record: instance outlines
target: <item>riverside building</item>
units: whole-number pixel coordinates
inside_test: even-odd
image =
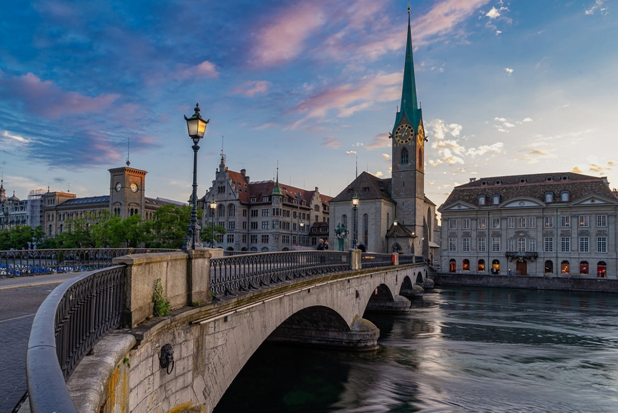
[[[607,179],[568,172],[471,179],[467,184],[456,186],[439,210],[442,218],[442,271],[455,273],[574,276],[590,276],[616,278],[618,250],[617,237],[617,225],[618,200],[615,193],[610,188]]]

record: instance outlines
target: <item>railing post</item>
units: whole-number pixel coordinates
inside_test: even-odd
[[[350,254],[351,270],[358,270],[362,269],[361,258],[362,251],[357,249],[352,249],[351,251],[350,249]]]
[[[188,250],[189,259],[187,267],[187,278],[189,290],[189,304],[196,303],[202,304],[211,302],[212,298],[210,287],[210,261],[211,255],[208,250]]]

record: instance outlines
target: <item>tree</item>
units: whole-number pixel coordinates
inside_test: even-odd
[[[207,223],[202,229],[201,236],[202,240],[206,242],[208,246],[210,244],[212,239],[213,229],[213,223]],[[221,236],[226,235],[226,229],[222,226],[214,225],[214,236],[215,240]]]
[[[181,207],[173,204],[169,204],[160,208],[154,213],[153,220],[148,222],[149,226],[149,238],[146,245],[155,248],[181,248],[187,235],[187,230],[190,223],[191,215],[191,207],[186,205]],[[198,222],[201,217],[203,211],[198,208]],[[202,238],[204,239],[204,232],[202,232]],[[226,231],[222,227],[223,233]]]

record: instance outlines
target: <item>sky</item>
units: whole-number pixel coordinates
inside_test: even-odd
[[[109,1],[42,1],[4,3],[0,20],[0,163],[6,191],[24,199],[32,189],[69,190],[81,197],[109,194],[109,169],[125,165],[129,145],[131,167],[147,170],[146,196],[186,201],[191,191],[193,154],[183,115],[191,116],[196,102],[210,122],[198,156],[198,193],[203,195],[214,178],[222,148],[231,171],[245,168],[252,181],[274,179],[278,161],[280,182],[335,196],[355,177],[355,169],[390,178],[391,151],[389,137],[400,101],[408,14],[406,0],[283,0]],[[614,135],[618,129],[618,0],[413,0],[410,5],[417,91],[422,107],[428,141],[426,152],[425,194],[439,206],[454,187],[475,178],[534,173],[571,171],[608,178],[611,187],[618,187],[617,143]]]

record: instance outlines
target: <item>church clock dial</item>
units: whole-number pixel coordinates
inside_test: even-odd
[[[115,189],[118,193],[120,191],[122,186],[120,182],[119,182],[115,185]]]
[[[417,135],[417,142],[418,146],[422,147],[424,145],[425,137],[425,136],[422,124],[421,126],[420,124]]]
[[[401,144],[405,144],[409,143],[412,139],[414,135],[414,132],[412,126],[408,124],[401,124],[395,131],[395,138],[397,142]]]
[[[138,187],[137,184],[133,183],[130,186],[131,191],[135,193],[136,192],[138,191]]]

